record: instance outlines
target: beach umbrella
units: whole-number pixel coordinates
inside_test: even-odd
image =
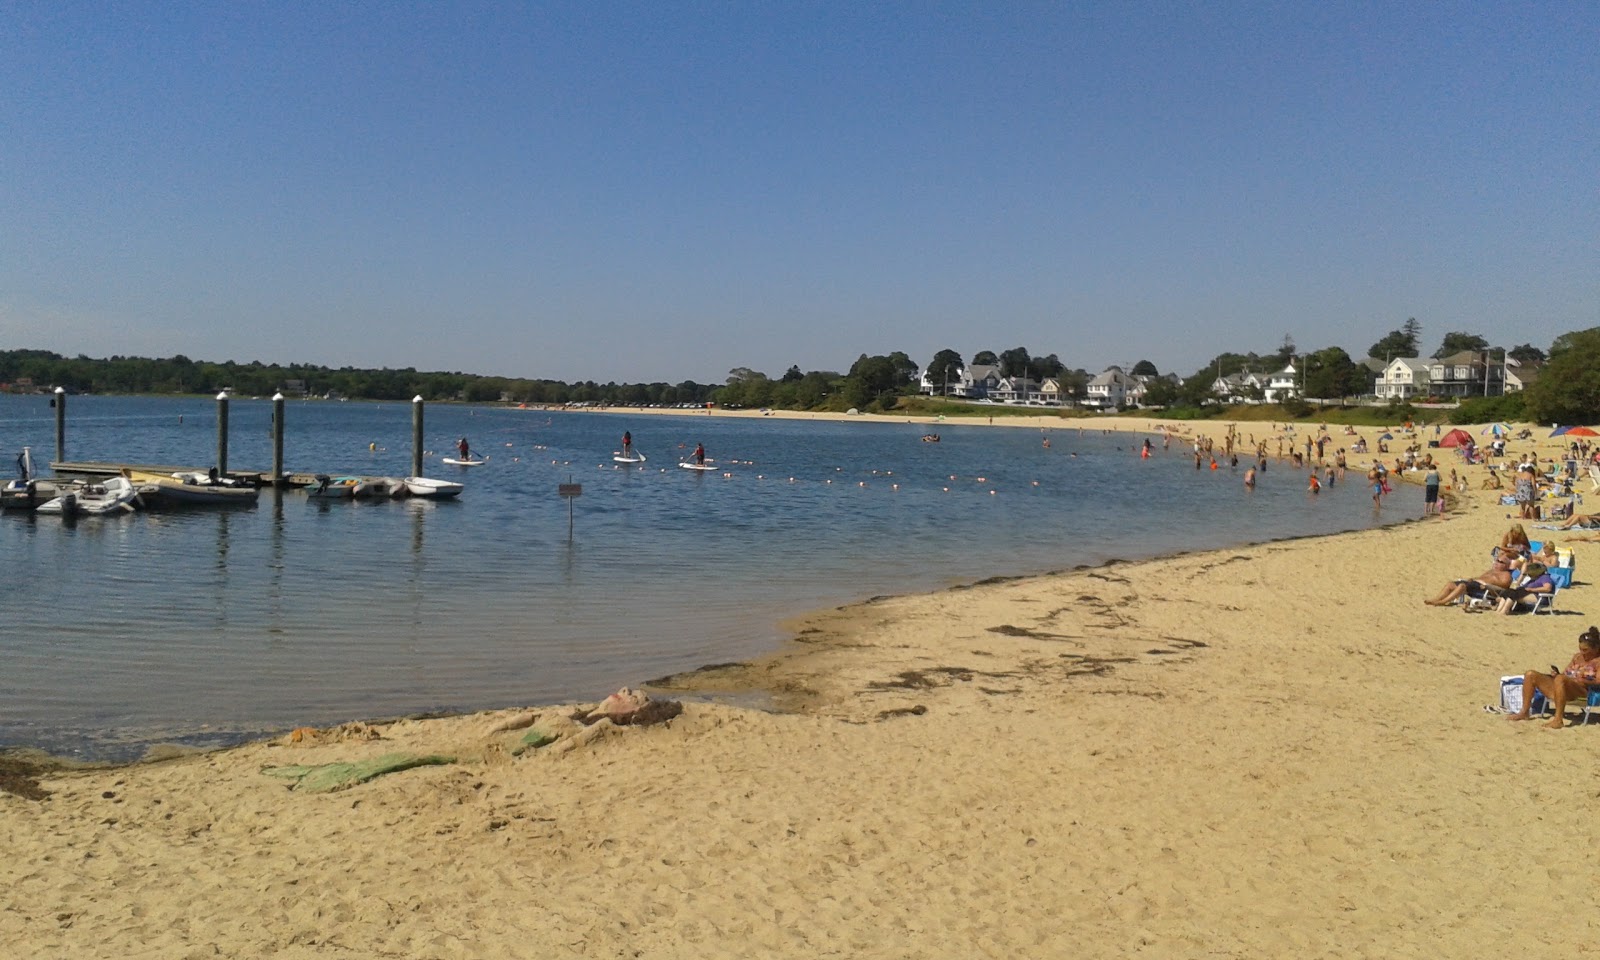
[[[1564,435],[1575,428],[1569,426],[1565,427],[1557,425],[1548,436],[1552,438]]]
[[[1600,436],[1600,432],[1598,432],[1593,429],[1583,426],[1570,427],[1566,435],[1584,437],[1595,437]]]
[[[1480,432],[1484,435],[1493,434],[1497,436],[1510,432],[1510,428],[1504,423],[1493,423]]]
[[[1378,437],[1379,440],[1390,440],[1394,439],[1393,435],[1389,432],[1385,432]]]

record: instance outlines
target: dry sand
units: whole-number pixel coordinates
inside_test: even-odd
[[[666,691],[768,690],[772,712],[693,700],[671,725],[616,730],[574,748],[508,756],[499,745],[520,735],[487,731],[506,714],[396,723],[377,741],[321,745],[265,744],[138,767],[47,776],[43,802],[0,794],[0,953],[21,957],[1117,957],[1464,957],[1527,949],[1584,952],[1595,928],[1584,873],[1600,781],[1594,762],[1600,727],[1555,732],[1485,714],[1500,675],[1566,661],[1589,618],[1587,585],[1561,594],[1560,615],[1510,618],[1421,605],[1444,580],[1482,571],[1508,511],[1481,495],[1441,520],[870,601],[806,619],[789,648],[761,661],[677,678]],[[336,794],[296,793],[258,771],[265,765],[354,759],[399,750],[454,753],[459,763],[399,772]],[[1403,485],[1384,513],[1420,514],[1421,491]],[[573,734],[560,709],[542,709],[535,725]],[[1579,572],[1600,559],[1578,544]]]

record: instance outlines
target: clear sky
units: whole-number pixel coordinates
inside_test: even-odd
[[[1108,2],[892,3],[63,3],[0,1],[0,344],[98,356],[117,354],[440,369],[567,380],[720,382],[731,367],[846,369],[858,354],[904,350],[922,365],[944,346],[964,354],[1021,346],[1091,370],[1144,358],[1187,375],[1222,350],[1269,352],[1289,333],[1303,349],[1340,345],[1355,355],[1414,315],[1429,353],[1447,330],[1472,331],[1506,347],[1600,324],[1600,7],[1591,2],[1367,3]]]

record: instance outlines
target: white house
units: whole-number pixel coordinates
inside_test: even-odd
[[[1374,386],[1374,393],[1380,399],[1409,399],[1415,397],[1424,397],[1430,395],[1430,361],[1422,358],[1393,358],[1381,372]]]
[[[1025,376],[1001,377],[998,384],[988,391],[990,398],[1004,403],[1020,403],[1030,400],[1040,400],[1040,384]]]
[[[1110,366],[1103,372],[1090,380],[1086,388],[1085,406],[1101,409],[1115,409],[1128,403],[1128,390],[1134,379],[1116,366]]]
[[[1504,389],[1507,393],[1521,391],[1536,380],[1542,371],[1542,364],[1531,362],[1521,362],[1509,357],[1505,359],[1504,376]]]
[[[1267,403],[1276,403],[1286,398],[1300,395],[1300,388],[1298,380],[1299,373],[1292,360],[1284,368],[1271,374],[1264,391],[1264,398]]]
[[[958,382],[950,384],[950,395],[971,399],[978,399],[986,397],[1000,384],[1000,375],[998,365],[973,364],[963,367]]]
[[[1267,386],[1267,382],[1250,371],[1243,371],[1215,379],[1211,387],[1211,393],[1226,403],[1254,403],[1259,402]]]

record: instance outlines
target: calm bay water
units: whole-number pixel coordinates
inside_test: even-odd
[[[925,427],[911,424],[609,415],[435,405],[426,410],[428,449],[447,453],[462,434],[492,462],[469,470],[426,459],[425,474],[468,483],[460,502],[323,502],[265,490],[254,509],[176,511],[76,521],[12,514],[0,516],[0,553],[8,572],[0,606],[0,742],[101,758],[134,756],[152,741],[223,743],[286,727],[422,711],[597,698],[625,683],[710,662],[747,658],[777,645],[781,618],[863,597],[1182,551],[1370,526],[1379,521],[1360,482],[1309,496],[1304,474],[1273,463],[1253,495],[1243,491],[1238,470],[1196,471],[1180,447],[1141,462],[1137,437],[1060,428],[1046,449],[1037,430],[940,424],[941,444],[920,443]],[[210,465],[217,445],[214,400],[73,396],[68,403],[67,458]],[[286,406],[286,466],[294,471],[402,475],[410,471],[411,405],[302,401]],[[0,450],[11,456],[29,444],[40,464],[53,457],[54,415],[47,398],[0,396]],[[228,462],[236,469],[270,468],[270,402],[234,400]],[[648,459],[642,469],[620,469],[610,461],[625,428]],[[676,467],[698,441],[730,476]],[[567,505],[556,491],[568,479],[584,484],[569,545]]]

